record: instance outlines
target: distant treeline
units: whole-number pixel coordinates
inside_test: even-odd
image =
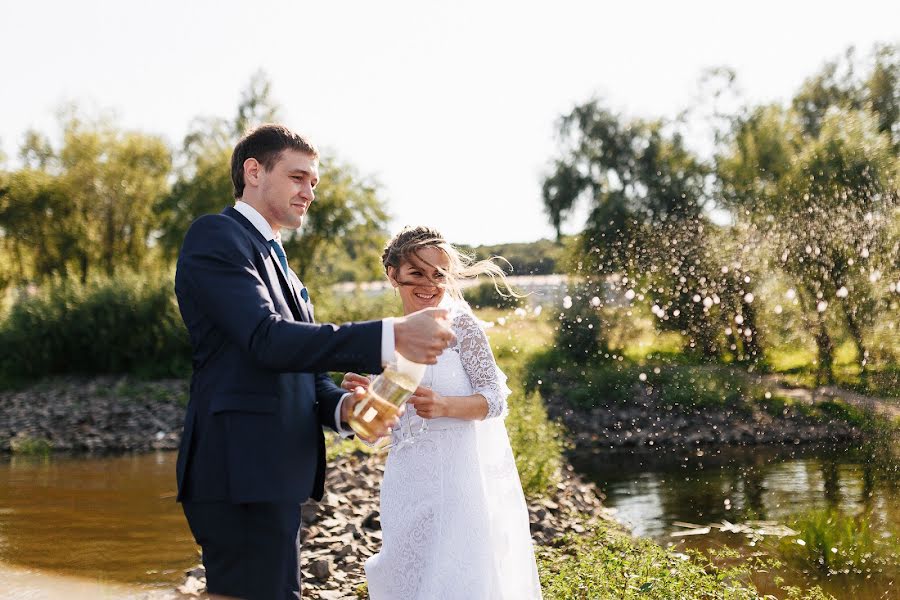
[[[543,239],[533,242],[471,246],[462,246],[462,248],[473,253],[479,259],[485,259],[494,256],[501,256],[510,263],[511,269],[506,269],[513,275],[540,275],[564,272],[562,261],[565,249],[565,235],[558,241]]]

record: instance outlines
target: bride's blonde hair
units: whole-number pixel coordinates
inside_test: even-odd
[[[504,297],[522,297],[509,285],[505,271],[493,260],[502,261],[511,266],[503,257],[496,256],[483,260],[478,260],[464,253],[446,241],[440,233],[434,229],[423,226],[411,227],[407,226],[391,239],[385,247],[382,257],[382,262],[386,273],[390,278],[389,267],[399,270],[400,266],[414,257],[418,261],[435,269],[444,275],[446,291],[456,300],[463,300],[461,282],[474,279],[481,275],[488,275],[500,295]],[[442,251],[449,259],[449,268],[445,269],[432,264],[421,258],[419,251],[427,247],[435,247]],[[436,286],[440,284],[431,280]]]

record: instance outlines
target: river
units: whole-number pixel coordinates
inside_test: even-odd
[[[763,520],[786,524],[809,512],[831,510],[864,521],[881,547],[891,540],[886,532],[900,532],[900,483],[896,450],[789,446],[784,447],[702,448],[691,452],[663,450],[653,452],[609,451],[574,458],[575,467],[595,482],[606,495],[605,506],[615,509],[619,520],[629,525],[635,535],[650,537],[678,549],[699,549],[734,548],[746,555],[762,552],[785,562],[778,573],[788,584],[802,586],[817,584],[839,599],[867,600],[900,598],[900,566],[869,563],[860,574],[828,574],[821,568],[795,558],[794,537],[786,538],[787,545],[770,537],[752,539],[736,533],[724,533],[712,528],[708,535],[671,536],[689,529],[676,523],[703,525]],[[754,581],[763,593],[775,593],[771,573],[754,575]],[[834,536],[837,553],[843,551],[840,536]]]
[[[7,457],[0,462],[0,583],[27,569],[36,570],[40,577],[17,579],[22,587],[52,585],[53,577],[78,576],[83,584],[109,585],[108,598],[133,597],[134,590],[165,590],[183,581],[183,571],[198,562],[195,546],[174,495],[175,452],[103,457]],[[725,520],[737,524],[750,518],[784,522],[807,510],[827,507],[862,516],[876,532],[900,529],[900,489],[895,462],[856,449],[826,450],[810,447],[702,449],[688,454],[667,452],[641,453],[611,451],[574,458],[575,467],[593,479],[607,495],[606,504],[618,511],[618,517],[631,525],[633,532],[679,548],[733,547],[748,553],[766,549],[765,544],[751,543],[742,535],[712,532],[708,535],[674,538],[668,534],[682,529],[676,521],[704,525]],[[900,597],[897,568],[856,575],[825,576],[813,567],[790,563],[779,573],[793,585],[819,584],[840,599],[870,600]],[[771,574],[754,578],[763,591],[771,593]]]

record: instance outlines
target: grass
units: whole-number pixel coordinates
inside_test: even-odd
[[[722,563],[733,563],[736,555],[721,556],[715,561],[698,553],[683,554],[660,546],[652,541],[636,539],[607,522],[593,523],[587,534],[566,536],[557,547],[540,547],[538,553],[539,570],[544,596],[547,600],[613,600],[646,599],[665,600],[678,599],[765,600],[749,580],[752,571],[767,570],[777,567],[777,561],[755,558],[743,559],[736,565],[726,566]],[[787,597],[798,600],[826,600],[831,597],[817,589],[803,591],[793,588],[783,588]]]
[[[30,437],[17,436],[10,439],[10,451],[14,454],[29,456],[48,456],[52,450],[52,445],[47,439]]]
[[[855,346],[849,340],[845,340],[835,348],[833,371],[836,385],[862,394],[885,398],[892,398],[900,402],[900,365],[892,364],[869,365],[864,375],[860,364]],[[766,350],[767,363],[771,372],[779,374],[785,383],[793,387],[813,388],[816,384],[816,355],[814,349],[796,346],[781,346]]]
[[[889,530],[876,531],[871,520],[864,515],[851,516],[833,509],[816,509],[801,514],[789,521],[790,526],[801,533],[798,537],[783,538],[776,544],[779,555],[792,564],[802,569],[813,569],[824,575],[881,573],[885,571],[900,574],[900,544],[895,533]]]

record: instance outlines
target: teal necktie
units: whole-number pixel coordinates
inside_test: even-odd
[[[273,238],[269,243],[279,260],[283,268],[286,278],[289,281],[287,260],[285,252],[279,243]],[[309,302],[309,295],[306,287],[301,285],[300,295],[304,302]]]
[[[279,243],[275,239],[271,239],[269,243],[279,260],[283,268],[284,273],[287,277],[288,272],[288,268],[286,255],[283,249]]]

